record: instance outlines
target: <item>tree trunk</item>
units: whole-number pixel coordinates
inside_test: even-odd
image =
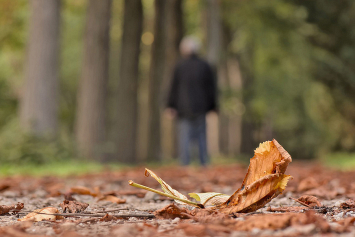
[[[241,57],[240,63],[240,67],[242,76],[243,92],[243,96],[242,100],[245,107],[245,112],[242,118],[242,134],[241,149],[241,153],[246,154],[249,156],[252,155],[252,152],[259,143],[257,137],[258,126],[256,122],[255,116],[253,112],[251,103],[255,93],[253,89],[254,83],[254,76],[252,67],[253,63],[253,54],[252,56],[253,48],[253,44],[251,44],[245,51]]]
[[[82,73],[79,86],[76,123],[76,138],[80,154],[85,157],[99,159],[103,153],[99,150],[102,146],[105,139],[106,96],[107,94],[108,70],[109,48],[109,27],[112,0],[90,0],[88,5],[84,48],[84,56],[82,69]]]
[[[229,81],[230,89],[237,94],[233,96],[233,104],[234,106],[232,114],[229,119],[229,128],[228,137],[229,135],[228,144],[229,142],[228,154],[233,157],[240,154],[241,150],[242,130],[242,116],[245,109],[242,103],[242,99],[239,95],[242,90],[242,80],[239,63],[236,57],[230,57],[227,63],[228,67]]]
[[[143,17],[142,0],[125,0],[124,13],[123,33],[121,46],[120,65],[118,89],[118,111],[116,120],[117,124],[115,131],[117,137],[116,141],[117,151],[117,156],[119,161],[132,163],[136,162],[137,118],[138,103],[137,102],[138,76],[140,45],[142,31]]]
[[[206,24],[207,30],[206,34],[207,36],[207,58],[208,62],[212,65],[215,70],[215,74],[218,75],[217,68],[220,61],[221,43],[221,30],[220,7],[220,2],[215,0],[206,0],[207,6],[207,13],[206,18],[207,26]],[[219,154],[219,118],[213,114],[208,114],[207,117],[207,136],[209,151],[212,154]]]
[[[171,82],[174,68],[177,62],[180,57],[179,52],[179,45],[181,40],[183,36],[183,23],[182,0],[171,0],[167,1],[166,8],[166,50],[166,64],[164,73],[163,90],[163,95],[167,95]],[[162,152],[164,157],[177,157],[177,140],[176,127],[175,120],[162,116]]]
[[[21,99],[20,112],[20,118],[21,124],[24,130],[40,136],[47,135],[55,135],[58,127],[58,96],[59,92],[58,69],[59,40],[60,18],[60,0],[33,0],[30,2],[32,15],[30,22],[30,31],[25,79],[24,95]]]
[[[161,85],[164,79],[165,57],[165,19],[166,21],[165,12],[165,8],[166,0],[155,0],[155,9],[154,32],[154,41],[152,47],[151,60],[149,80],[149,114],[148,152],[147,157],[149,161],[157,161],[161,160],[161,134],[160,124],[162,93],[162,87]]]

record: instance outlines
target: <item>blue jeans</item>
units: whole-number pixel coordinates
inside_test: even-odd
[[[190,145],[193,140],[197,140],[199,149],[199,156],[200,162],[202,166],[206,166],[208,163],[207,143],[206,138],[206,115],[202,115],[198,117],[193,119],[180,118],[178,121],[179,137],[179,148],[180,158],[181,164],[185,166],[190,164]]]

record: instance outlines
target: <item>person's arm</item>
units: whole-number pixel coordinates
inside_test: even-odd
[[[178,92],[178,82],[179,84],[178,75],[177,77],[178,71],[176,67],[173,74],[173,76],[170,89],[168,96],[167,107],[170,108],[175,109],[177,108]]]
[[[206,90],[209,106],[209,110],[213,110],[217,112],[218,111],[217,100],[217,82],[215,73],[211,66],[207,65],[206,68],[205,80],[206,84]]]

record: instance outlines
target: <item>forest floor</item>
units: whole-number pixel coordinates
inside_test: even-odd
[[[230,216],[213,211],[203,215],[190,216],[194,212],[183,206],[178,205],[170,206],[174,201],[159,195],[132,187],[128,185],[128,179],[153,188],[160,189],[160,185],[151,177],[144,177],[144,167],[132,168],[121,171],[105,171],[100,173],[66,177],[49,177],[14,176],[0,178],[0,213],[4,212],[0,217],[0,236],[65,236],[69,237],[86,236],[243,236],[355,236],[355,171],[338,171],[323,167],[315,163],[306,163],[292,162],[285,173],[293,176],[283,194],[274,199],[263,208],[251,213],[242,213]],[[247,171],[247,167],[235,164],[227,166],[219,166],[204,168],[161,167],[152,170],[174,188],[185,194],[192,192],[219,192],[227,194],[231,194],[239,188]],[[52,220],[44,220],[36,222],[24,221],[18,221],[32,211],[53,206],[60,213],[64,213],[66,207],[75,213],[59,218],[49,215]],[[315,196],[322,204],[314,207],[312,203],[307,207],[293,200],[305,195]],[[156,211],[169,205],[172,211],[163,213]],[[25,207],[15,207],[5,208],[18,203],[23,203]],[[68,201],[76,199],[77,206]]]

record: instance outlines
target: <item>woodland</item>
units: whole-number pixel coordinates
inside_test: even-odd
[[[251,157],[253,149],[261,142],[277,138],[295,159],[312,159],[316,158],[351,159],[355,148],[354,65],[354,4],[351,0],[329,1],[276,0],[271,2],[259,0],[248,1],[174,0],[170,1],[156,0],[132,1],[114,0],[97,1],[77,0],[48,1],[0,0],[0,104],[0,159],[2,163],[43,163],[59,160],[83,159],[104,162],[141,163],[170,161],[177,157],[176,144],[176,130],[174,121],[163,115],[172,71],[179,58],[178,45],[184,35],[194,35],[202,41],[201,54],[216,70],[219,93],[219,114],[208,114],[208,138],[209,150],[212,157]]]

